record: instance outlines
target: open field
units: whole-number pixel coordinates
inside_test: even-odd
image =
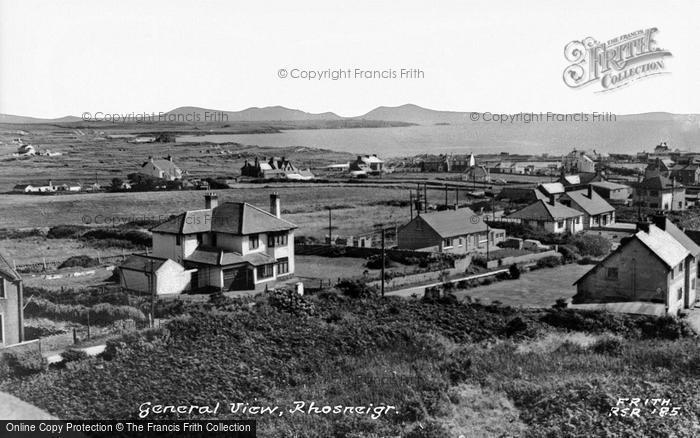
[[[486,303],[498,301],[510,306],[535,307],[550,307],[559,298],[569,298],[576,294],[576,287],[572,285],[578,278],[591,269],[592,265],[567,264],[567,265],[524,273],[516,280],[501,281],[490,285],[455,291],[455,295],[459,298],[469,297],[480,300]]]

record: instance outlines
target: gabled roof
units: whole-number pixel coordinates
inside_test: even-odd
[[[612,252],[572,284],[575,285],[603,266],[607,260],[617,254],[622,253],[629,243],[636,239],[649,249],[653,254],[667,266],[667,268],[672,269],[684,260],[690,253],[684,246],[669,233],[664,231],[653,225],[649,224],[649,233],[642,230],[638,231],[633,237],[623,242],[616,250]]]
[[[119,267],[122,268],[142,272],[156,272],[168,259],[157,257],[137,254],[129,256]]]
[[[547,194],[557,194],[564,193],[565,189],[562,183],[558,182],[554,182],[552,183],[546,183],[540,184],[538,188],[543,191]]]
[[[238,202],[226,202],[213,209],[208,209],[188,211],[164,222],[151,229],[152,232],[174,234],[191,234],[211,231],[232,234],[243,235],[290,230],[296,228],[296,225],[250,204]]]
[[[593,190],[591,190],[591,197],[588,196],[588,189],[571,191],[564,194],[559,200],[569,198],[589,215],[596,215],[616,210],[609,204],[597,193]]]
[[[640,184],[639,182],[638,187],[642,188],[659,190],[670,189],[674,188],[674,182],[670,179],[663,176],[660,175],[644,179]],[[676,181],[675,188],[680,188],[685,187]]]
[[[444,238],[481,232],[485,232],[487,229],[486,223],[472,210],[468,208],[453,210],[446,210],[438,212],[423,214],[413,220],[422,220],[439,235]]]
[[[684,260],[690,253],[683,245],[670,234],[653,225],[649,225],[649,233],[642,231],[637,232],[634,237],[638,239],[663,261],[668,267],[674,267]]]
[[[21,277],[10,264],[6,260],[0,252],[0,275],[12,281],[17,281],[21,280]]]
[[[590,185],[610,190],[630,189],[630,187],[626,185],[621,184],[607,181],[601,181],[597,182],[594,182],[590,183]]]
[[[582,212],[566,206],[558,202],[553,205],[546,201],[542,200],[539,200],[534,203],[527,206],[506,217],[510,218],[532,220],[536,220],[551,221],[582,216]]]
[[[692,238],[674,224],[668,218],[664,218],[665,222],[663,228],[664,231],[669,234],[680,243],[688,250],[690,254],[696,257],[700,254],[700,246],[698,246]]]
[[[143,167],[150,163],[152,161],[155,167],[162,171],[170,173],[176,173],[181,171],[179,167],[170,160],[164,159],[154,159],[145,162],[142,166]]]

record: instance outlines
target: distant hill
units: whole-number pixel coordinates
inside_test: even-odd
[[[240,111],[226,111],[207,109],[196,107],[180,107],[168,112],[167,114],[199,114],[199,119],[204,122],[206,113],[225,113],[228,117],[228,121],[244,121],[248,122],[263,121],[303,121],[326,120],[339,120],[343,118],[331,112],[316,114],[306,112],[299,110],[286,108],[281,106],[262,107],[253,107]]]
[[[428,109],[412,104],[407,104],[396,107],[390,107],[382,106],[372,110],[364,115],[357,117],[361,119],[391,121],[398,121],[421,124],[450,123],[465,123],[469,121],[469,113],[465,112],[444,111],[440,111]]]
[[[68,123],[81,121],[80,117],[71,116],[67,116],[59,118],[53,119],[46,119],[23,116],[12,115],[4,114],[0,114],[0,123],[13,124],[22,124],[45,123]]]

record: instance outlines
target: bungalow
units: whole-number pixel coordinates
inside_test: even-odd
[[[218,196],[213,193],[206,193],[204,209],[187,211],[152,228],[154,257],[172,260],[195,272],[191,272],[191,289],[212,288],[223,290],[258,290],[279,279],[290,276],[294,273],[294,233],[295,225],[281,218],[280,200],[277,194],[270,195],[270,213],[245,202],[229,202],[218,205]]]
[[[482,218],[469,208],[463,208],[455,210],[447,210],[419,215],[399,229],[397,238],[398,248],[403,249],[461,254],[486,251],[487,247],[496,248],[497,244],[505,240],[505,230],[488,227]]]
[[[639,183],[634,187],[634,204],[642,206],[669,211],[678,210],[686,210],[686,204],[685,195],[686,190],[684,186],[663,176],[655,176],[646,179]]]
[[[19,275],[0,253],[0,348],[19,343],[24,341],[23,286],[22,279]]]
[[[58,186],[54,185],[50,179],[47,183],[39,182],[27,184],[18,184],[13,187],[13,191],[19,193],[33,193],[54,192],[58,190]]]
[[[131,255],[118,267],[120,283],[123,288],[128,290],[146,294],[164,295],[181,293],[191,287],[191,275],[197,270],[187,270],[180,264],[172,260],[164,258],[142,255]]]
[[[570,207],[564,205],[554,199],[554,195],[550,195],[549,199],[545,201],[541,199],[507,216],[508,219],[514,219],[526,226],[544,230],[550,233],[560,233],[569,232],[573,234],[583,230],[583,213]]]
[[[284,179],[282,178],[297,180],[309,180],[315,178],[309,169],[299,169],[284,157],[279,158],[271,157],[268,161],[264,156],[261,161],[256,157],[253,163],[246,160],[241,170],[241,175],[254,178],[261,178],[270,179],[277,178]]]
[[[168,156],[167,159],[154,159],[151,157],[141,166],[145,173],[153,177],[163,179],[169,181],[179,180],[182,178],[183,174],[182,170],[173,162],[172,156]]]
[[[600,181],[598,182],[592,182],[590,185],[593,189],[597,193],[610,203],[625,204],[632,194],[632,188],[629,186],[617,183],[605,181]]]
[[[363,171],[369,174],[380,174],[384,172],[384,161],[378,158],[376,154],[370,155],[366,155],[357,157],[356,161],[350,163],[350,171]]]
[[[609,204],[589,185],[587,189],[567,192],[560,198],[560,202],[565,205],[581,212],[584,214],[583,223],[584,230],[590,228],[607,226],[615,222],[615,208]]]
[[[625,312],[677,315],[682,308],[692,308],[696,300],[697,256],[700,252],[700,248],[681,231],[665,219],[657,217],[654,224],[647,222],[638,223],[638,231],[633,236],[622,241],[621,245],[593,268],[576,281],[577,293],[573,299],[574,306],[579,305],[607,303],[637,303],[637,306],[618,306]],[[612,305],[604,308],[616,310]],[[656,223],[662,225],[665,229],[657,227]]]

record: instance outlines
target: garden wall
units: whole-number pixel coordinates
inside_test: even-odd
[[[405,286],[427,282],[433,282],[441,280],[444,274],[450,277],[464,273],[471,263],[471,256],[467,256],[466,258],[457,260],[455,262],[455,267],[448,269],[408,275],[393,278],[385,281],[385,287],[390,289]],[[379,280],[368,282],[369,286],[381,287],[381,281]]]
[[[525,264],[535,262],[540,259],[553,256],[557,257],[561,257],[561,254],[557,251],[554,250],[544,251],[544,252],[507,257],[495,260],[488,261],[486,265],[487,269],[493,269],[502,266],[509,266],[513,264]]]

